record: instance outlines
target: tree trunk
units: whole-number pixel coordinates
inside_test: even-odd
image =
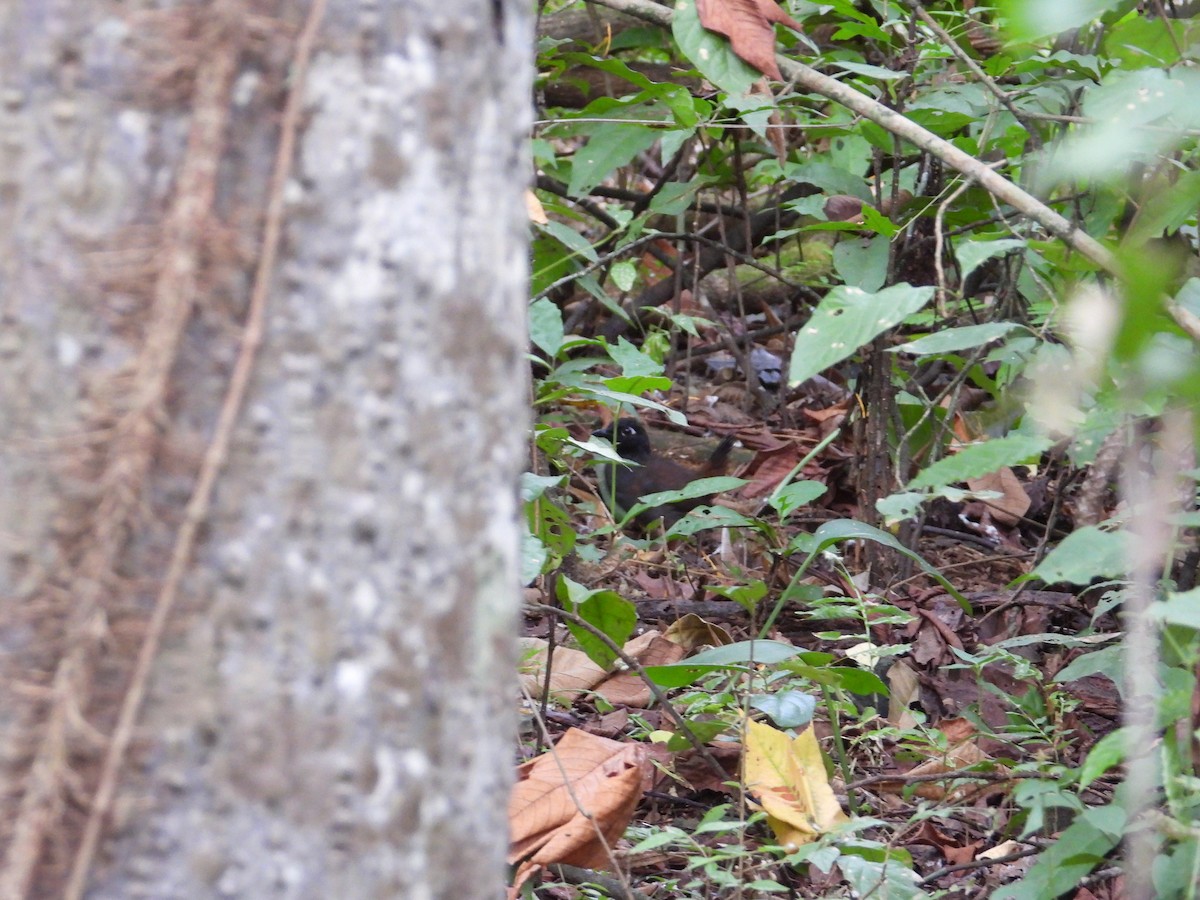
[[[527,442],[525,151],[532,69],[531,9],[514,0],[400,0],[304,7],[223,0],[159,11],[60,0],[32,14],[16,3],[0,12],[8,58],[20,60],[0,107],[0,745],[0,897],[498,897],[504,873],[517,592],[517,481]]]

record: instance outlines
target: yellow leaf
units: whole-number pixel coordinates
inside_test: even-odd
[[[767,725],[747,720],[744,745],[743,777],[746,788],[767,815],[769,824],[781,845],[791,847],[810,842],[847,819],[840,806],[827,779],[823,758],[811,726],[794,738]]]

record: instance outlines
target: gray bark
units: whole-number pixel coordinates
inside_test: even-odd
[[[531,9],[514,0],[384,0],[359,5],[330,3],[304,88],[306,118],[286,191],[286,231],[249,393],[149,686],[85,893],[95,898],[314,897],[492,898],[503,892],[517,601],[517,480],[526,446],[524,150],[532,69]],[[5,47],[20,37],[23,81],[4,96],[0,279],[0,718],[0,856],[9,873],[36,847],[36,867],[0,886],[27,896],[55,896],[66,881],[103,755],[237,356],[301,9],[277,21],[220,1],[189,21],[172,12],[119,18],[122,7],[62,1],[27,19],[6,7]],[[215,194],[203,228],[188,228],[177,203],[202,97],[225,97],[228,117],[215,150]],[[140,377],[158,360],[169,364],[159,394]],[[182,312],[162,298],[192,283],[196,297]],[[201,34],[210,17],[227,17],[219,47]],[[169,330],[170,315],[183,316],[177,342],[147,347]],[[56,763],[52,725],[62,721],[64,759]],[[218,53],[229,52],[233,70],[221,76]],[[78,698],[81,721],[62,700]]]

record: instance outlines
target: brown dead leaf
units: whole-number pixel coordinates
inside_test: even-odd
[[[916,724],[916,720],[910,709],[910,704],[919,698],[920,684],[918,674],[902,660],[897,659],[888,670],[887,677],[889,684],[889,706],[887,718],[888,722],[900,729],[913,728]]]
[[[549,685],[551,696],[560,701],[569,703],[604,680],[607,672],[590,660],[584,652],[570,648],[557,646],[554,652]],[[548,644],[544,639],[525,638],[520,641],[524,657],[521,676],[522,687],[533,697],[540,698],[545,681],[545,668]]]
[[[640,708],[648,706],[652,698],[650,688],[636,672],[620,672],[597,686],[596,693],[612,705],[622,705]],[[685,654],[684,648],[654,632],[648,632],[650,639],[644,646],[632,649],[633,641],[624,648],[628,654],[644,666],[670,665],[682,659]]]
[[[525,195],[525,201],[528,219],[532,222],[542,225],[548,224],[548,218],[539,199],[532,190],[526,188]]]
[[[707,29],[721,34],[729,38],[733,52],[754,68],[776,80],[783,80],[775,58],[775,45],[776,37],[772,23],[779,23],[800,32],[803,28],[772,0],[696,0],[696,6],[701,24]]]
[[[710,646],[723,646],[733,643],[733,638],[725,628],[710,622],[693,613],[689,613],[670,624],[663,636],[679,645],[687,652],[692,652],[700,648]]]
[[[618,742],[593,736],[577,729],[570,729],[552,750],[517,768],[517,782],[510,793],[509,818],[512,836],[508,864],[521,863],[508,897],[516,898],[522,884],[546,866],[560,863],[596,869],[612,869],[612,848],[623,833],[645,789],[644,782],[652,775],[645,750],[640,744]]]
[[[759,451],[751,462],[740,475],[748,482],[736,491],[736,496],[742,499],[752,499],[766,496],[790,473],[801,459],[800,447],[791,443],[787,443],[768,451]]]
[[[1031,501],[1023,485],[1011,468],[1007,467],[979,478],[970,479],[966,482],[972,491],[993,491],[1002,496],[982,501],[986,506],[994,520],[1003,526],[1012,527],[1026,514],[1030,507]]]
[[[863,220],[863,212],[864,201],[857,197],[843,194],[830,195],[824,206],[824,211],[828,220],[861,223]]]

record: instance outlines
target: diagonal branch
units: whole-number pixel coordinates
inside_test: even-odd
[[[1057,212],[980,161],[912,121],[853,88],[825,75],[806,65],[778,55],[779,67],[785,78],[801,88],[833,100],[937,158],[978,183],[990,193],[1040,225],[1097,266],[1114,274],[1120,274],[1117,260],[1109,250]],[[670,28],[673,16],[672,10],[647,0],[589,0],[594,3]]]

